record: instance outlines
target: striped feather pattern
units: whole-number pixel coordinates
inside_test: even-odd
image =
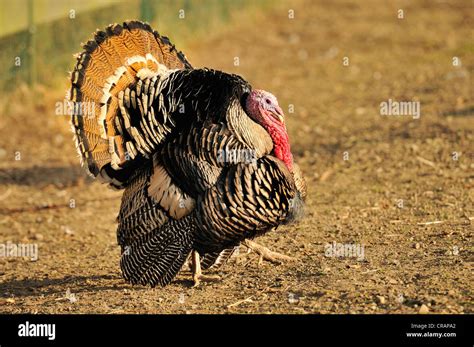
[[[289,172],[283,164],[272,156],[264,156],[255,163],[249,164],[239,164],[230,167],[217,183],[202,196],[198,200],[196,215],[199,232],[196,236],[195,248],[202,253],[213,252],[235,246],[244,239],[254,237],[265,232],[284,221],[290,209],[290,200],[296,196],[296,188]]]
[[[93,40],[88,41],[83,47],[84,51],[78,55],[76,66],[71,76],[71,85],[70,98],[74,105],[74,113],[72,117],[72,127],[75,134],[77,149],[89,172],[94,176],[98,176],[103,167],[113,162],[114,168],[118,169],[125,162],[128,157],[127,145],[122,132],[115,119],[119,111],[119,101],[118,96],[128,87],[132,86],[142,77],[163,74],[167,70],[192,68],[182,53],[177,51],[166,37],[162,37],[147,24],[135,21],[129,21],[122,25],[116,24],[111,25],[104,31],[97,31]]]
[[[229,258],[242,240],[263,234],[281,224],[298,220],[302,214],[307,187],[297,164],[291,173],[281,161],[272,156],[273,143],[267,131],[248,116],[242,106],[252,87],[239,76],[208,69],[192,69],[186,59],[165,37],[161,37],[146,24],[139,22],[127,22],[122,25],[111,25],[104,31],[97,32],[94,39],[84,44],[84,52],[79,55],[72,77],[71,99],[79,107],[83,101],[93,104],[83,115],[78,107],[71,119],[78,150],[90,173],[115,187],[124,189],[118,220],[117,238],[122,250],[121,267],[125,279],[133,284],[164,285],[169,283],[182,266],[191,250],[196,250],[202,255],[202,268],[218,267]],[[244,161],[225,155],[238,152],[250,153],[252,161]]]
[[[128,246],[123,249],[120,263],[123,275],[126,280],[133,284],[150,285],[153,287],[157,285],[163,286],[169,283],[176,275],[183,265],[192,249],[194,230],[195,227],[191,217],[186,217],[179,220],[171,220],[161,227],[141,237]]]
[[[153,168],[150,162],[148,162],[138,169],[132,177],[131,183],[124,192],[119,215],[117,219],[119,223],[117,233],[118,243],[123,247],[130,245],[133,241],[145,235],[162,226],[169,221],[169,217],[166,213],[153,199],[148,193],[150,177],[152,176]]]
[[[224,265],[237,250],[240,247],[236,246],[237,247],[228,248],[221,251],[206,253],[201,259],[201,267],[206,270],[209,269],[217,269]]]
[[[295,162],[293,165],[293,169],[292,173],[294,180],[296,188],[298,191],[302,199],[305,199],[307,195],[307,186],[302,172],[299,166]]]

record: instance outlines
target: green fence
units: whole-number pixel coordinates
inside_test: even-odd
[[[74,63],[72,55],[80,50],[80,43],[88,40],[96,29],[102,29],[110,23],[139,18],[147,21],[162,34],[170,36],[180,49],[184,50],[187,43],[210,32],[229,21],[234,11],[247,11],[251,14],[255,9],[273,5],[271,0],[254,1],[250,0],[135,0],[128,1],[112,0],[99,1],[87,0],[0,0],[0,62],[3,69],[0,76],[0,90],[3,94],[14,89],[22,83],[34,84],[38,83],[48,86],[54,86],[60,79],[64,79]]]

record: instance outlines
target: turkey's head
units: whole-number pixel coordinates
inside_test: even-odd
[[[252,90],[245,101],[245,105],[246,111],[251,118],[265,128],[272,139],[274,146],[273,153],[276,157],[284,162],[291,172],[293,168],[293,159],[291,154],[289,141],[284,118],[284,114],[278,103],[276,97],[272,94],[263,90]]]

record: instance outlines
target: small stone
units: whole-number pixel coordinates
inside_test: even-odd
[[[415,249],[419,249],[421,247],[420,243],[415,243],[414,247]]]
[[[74,293],[71,293],[70,289],[68,287],[65,294],[65,298],[71,302],[69,303],[73,303],[77,302],[77,299]]]
[[[431,199],[434,198],[435,195],[433,191],[426,191],[423,193],[423,197],[424,196]]]
[[[68,226],[62,226],[62,228],[65,233],[65,234],[69,235],[73,235],[74,233],[73,229],[72,231]]]
[[[425,314],[429,313],[429,309],[428,306],[427,306],[424,304],[422,304],[419,310],[419,314]]]
[[[397,298],[396,299],[397,302],[401,304],[403,304],[405,300],[404,296],[402,295],[404,294],[399,294]]]
[[[299,298],[297,294],[289,293],[288,298],[288,302],[291,304],[295,304],[299,302]]]
[[[386,303],[386,301],[385,297],[381,296],[377,296],[376,299],[377,297],[377,301],[379,304],[383,304],[382,305]]]
[[[40,241],[44,239],[44,236],[42,234],[38,233],[37,232],[34,236],[34,239]]]

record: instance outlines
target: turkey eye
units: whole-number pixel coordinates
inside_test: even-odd
[[[269,104],[271,103],[269,99],[265,99],[265,101],[268,105]]]

